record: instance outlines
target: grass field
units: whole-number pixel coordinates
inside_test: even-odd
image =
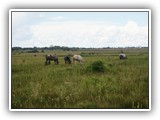
[[[65,65],[63,58],[69,52],[63,51],[46,51],[43,53],[24,53],[12,52],[11,75],[11,109],[30,109],[34,108],[37,109],[41,108],[46,109],[53,108],[90,108],[123,109],[149,109],[149,70],[148,66],[149,62],[148,55],[148,48],[139,48],[135,49],[131,49],[125,49],[124,51],[127,55],[128,59],[124,60],[119,60],[118,55],[120,53],[120,49],[93,50],[73,51],[69,51],[70,54],[81,54],[85,61],[83,64],[77,64]],[[55,65],[52,60],[50,65],[45,65],[45,54],[52,54],[54,53],[58,54],[60,65]],[[88,69],[94,61],[101,61],[105,67],[105,71],[101,72],[96,72]],[[88,54],[92,52],[93,54]]]

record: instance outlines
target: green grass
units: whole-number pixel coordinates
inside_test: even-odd
[[[56,51],[57,55],[61,54],[59,58],[60,64],[56,66],[52,61],[50,65],[44,65],[45,59],[44,55],[47,53],[35,53],[38,55],[35,57],[30,53],[24,53],[18,54],[16,53],[12,55],[12,66],[11,89],[11,109],[36,108],[106,108],[121,109],[125,108],[129,109],[136,108],[149,109],[149,83],[148,54],[147,50],[143,50],[139,49],[134,51],[133,50],[127,51],[128,59],[126,60],[118,60],[118,51],[114,50],[110,51],[102,51],[98,50],[93,52],[99,53],[99,54],[83,56],[85,62],[82,64],[77,64],[65,65],[64,62],[63,57],[66,53],[62,54],[63,51]],[[102,61],[105,67],[105,72],[97,72],[93,71],[87,72],[87,67],[96,61]],[[79,53],[83,52],[88,54],[88,51],[78,51]]]

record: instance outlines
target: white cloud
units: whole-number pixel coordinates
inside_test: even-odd
[[[80,47],[117,47],[138,46],[148,46],[148,30],[147,26],[143,27],[137,25],[134,21],[130,21],[124,25],[123,26],[105,23],[89,21],[76,21],[64,22],[60,22],[56,21],[58,22],[51,22],[35,25],[30,26],[30,30],[29,30],[25,32],[30,32],[32,37],[28,37],[28,40],[23,41],[19,41],[19,44],[21,44],[21,46],[27,46],[25,47],[32,46],[44,46],[57,45],[61,46]],[[61,19],[60,15],[57,19]],[[22,34],[17,34],[20,35]]]

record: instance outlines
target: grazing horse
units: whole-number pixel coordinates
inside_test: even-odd
[[[127,58],[126,54],[122,53],[121,54],[120,52],[119,57],[120,60],[127,59]]]
[[[68,64],[66,63],[71,64],[71,60],[69,55],[68,55],[64,57],[65,64]]]
[[[59,64],[58,58],[56,54],[52,55],[46,55],[46,59],[45,64],[47,64],[45,65],[50,64],[51,59],[53,61],[54,61],[55,64]]]
[[[76,60],[77,61],[81,63],[84,61],[82,57],[79,55],[74,55],[73,58],[73,62],[74,64]]]

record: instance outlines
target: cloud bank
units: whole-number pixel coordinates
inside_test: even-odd
[[[16,28],[12,31],[13,33],[12,44],[14,48],[14,46],[29,47],[34,47],[32,46],[43,47],[53,45],[73,47],[96,47],[94,48],[103,47],[136,47],[140,46],[144,47],[148,46],[148,27],[146,26],[140,26],[135,22],[131,20],[126,23],[127,24],[122,25],[118,25],[118,24],[101,21],[60,21],[58,20],[65,19],[63,16],[56,16],[51,18],[51,21],[46,22],[42,22],[35,24],[24,24],[24,22],[23,21],[23,26]],[[15,22],[17,23],[15,24],[21,24],[19,23]],[[42,14],[41,16],[38,17],[42,17]],[[21,19],[23,18],[18,17]]]

